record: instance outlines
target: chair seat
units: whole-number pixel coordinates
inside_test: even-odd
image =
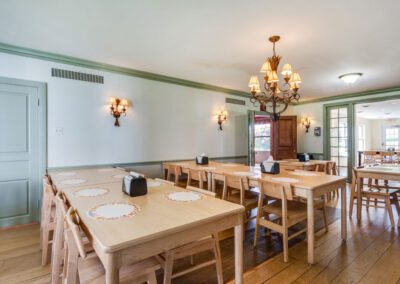
[[[382,195],[382,196],[395,194],[396,193],[400,191],[400,189],[387,188],[381,187],[383,188],[373,187],[373,186],[369,188],[363,188],[363,189],[362,193],[367,194]]]
[[[314,201],[314,208],[316,209],[320,209],[324,207],[325,206],[325,202],[324,199],[320,198],[315,198]],[[296,200],[296,201],[306,204],[307,204],[307,199],[305,198],[299,198],[297,199]]]
[[[287,216],[288,220],[295,219],[304,218],[302,217],[307,218],[307,204],[306,204],[302,202],[292,201],[287,201],[287,205],[288,209],[287,212]],[[281,201],[275,201],[271,203],[270,203],[263,208],[265,212],[276,215],[280,217],[282,216],[282,205]]]
[[[88,255],[88,257],[84,260],[80,260],[78,269],[79,277],[81,283],[86,283],[101,284],[105,283],[105,271],[103,266],[99,258],[93,253]],[[132,283],[132,280],[137,279],[141,281],[145,282],[145,280],[141,280],[144,276],[157,270],[161,268],[161,266],[157,260],[153,257],[152,257],[128,266],[125,266],[120,269],[120,279],[119,283]]]
[[[244,202],[243,206],[244,206],[247,208],[255,208],[259,205],[258,204],[259,193],[252,191],[246,191]],[[241,204],[240,203],[240,194],[241,193],[237,192],[233,194],[232,194],[227,197],[227,200],[233,203]]]

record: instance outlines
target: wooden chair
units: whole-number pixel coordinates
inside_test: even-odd
[[[170,181],[173,175],[174,179],[175,185],[178,185],[179,183],[179,179],[182,174],[182,168],[179,166],[172,165],[168,164],[166,168],[167,168],[167,178],[166,180]]]
[[[191,169],[189,167],[188,171],[187,186],[192,186],[193,182],[193,181],[197,184],[199,188],[204,189],[205,187],[205,183],[207,183],[207,175],[205,171],[201,170]]]
[[[376,151],[364,151],[364,158],[363,165],[367,165],[374,164],[377,162],[376,157]]]
[[[45,175],[43,179],[43,184],[42,205],[41,212],[40,235],[40,245],[42,252],[42,266],[46,266],[48,263],[49,250],[49,246],[52,244],[52,240],[51,235],[54,230],[55,226],[55,206],[54,202],[55,192],[53,188],[47,175]]]
[[[174,186],[175,184],[176,183],[167,180],[156,178],[155,179],[156,181],[168,184]]]
[[[219,284],[223,283],[222,261],[219,243],[218,235],[217,233],[212,235],[179,247],[173,249],[168,251],[160,256],[161,261],[164,269],[164,284],[168,284],[171,283],[171,280],[178,277],[194,271],[207,266],[215,264],[217,273],[217,279]],[[173,264],[175,260],[182,258],[190,256],[191,260],[192,267],[179,272],[173,273]],[[209,261],[194,265],[193,255],[207,250],[212,250],[214,255],[214,259]],[[186,189],[200,193],[208,196],[215,197],[215,193],[210,191],[190,186],[187,186]]]
[[[259,227],[262,226],[282,234],[283,238],[283,244],[284,262],[288,262],[288,241],[293,238],[307,231],[306,228],[299,231],[289,236],[288,229],[296,224],[307,220],[307,205],[301,202],[295,202],[291,186],[287,183],[278,183],[270,181],[261,180],[259,181],[260,195],[258,202],[258,208],[254,240],[254,248],[257,244]],[[264,195],[268,197],[277,199],[271,203],[267,203],[264,207],[263,200]],[[278,222],[271,221],[268,215],[274,215],[278,217]],[[315,232],[307,232],[311,234]]]
[[[244,214],[244,225],[252,219],[256,218],[256,216],[251,217],[251,210],[252,210],[258,207],[258,202],[259,196],[258,192],[250,191],[249,185],[248,178],[224,173],[224,184],[222,196],[222,199],[241,205],[245,207],[246,214]]]
[[[369,185],[365,186],[365,183],[359,184],[357,173],[357,168],[353,168],[352,174],[353,178],[351,189],[350,201],[349,212],[349,216],[352,216],[354,202],[357,198],[357,191],[361,190],[362,201],[363,199],[367,202],[364,204],[357,204],[357,206],[365,205],[368,210],[371,205],[369,200],[373,199],[374,203],[372,207],[380,208],[384,208],[387,210],[392,227],[395,226],[392,208],[391,205],[394,204],[397,212],[400,217],[400,208],[398,198],[398,193],[400,189],[393,189],[386,186],[374,186],[370,187]],[[383,207],[378,205],[383,204]]]
[[[66,227],[65,217],[68,211],[68,207],[66,199],[63,193],[58,192],[55,197],[56,212],[55,227],[52,248],[52,254],[51,271],[52,283],[58,283],[60,278],[60,273],[62,270],[63,265],[66,260],[66,245],[64,235]],[[86,237],[82,231],[81,235],[83,242],[86,253],[93,252],[93,248]],[[64,268],[62,276],[63,280],[65,278],[66,272]]]
[[[67,255],[66,272],[66,277],[63,282],[66,284],[74,284],[78,282],[77,279],[81,283],[105,283],[105,275],[104,268],[100,260],[95,253],[87,254],[81,235],[80,219],[76,211],[71,206],[66,215],[67,230],[65,231],[68,251]],[[150,284],[157,284],[155,271],[161,267],[155,256],[141,261],[137,262],[131,265],[122,267],[120,270],[120,282],[135,283],[141,283],[146,282]]]

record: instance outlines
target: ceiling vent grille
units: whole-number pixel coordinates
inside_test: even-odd
[[[53,69],[52,67],[51,72],[52,77],[64,78],[66,79],[77,80],[82,81],[95,83],[104,84],[104,77],[102,76],[91,74],[84,73],[66,70],[54,68]]]
[[[230,98],[226,98],[225,101],[227,103],[241,105],[246,105],[246,102],[243,100],[234,99]]]

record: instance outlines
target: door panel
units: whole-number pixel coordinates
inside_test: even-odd
[[[0,80],[0,179],[0,227],[30,222],[34,221],[38,211],[39,173],[39,116],[38,99],[39,97],[38,88],[5,82]]]
[[[273,133],[272,138],[272,155],[275,160],[288,159],[297,158],[297,116],[282,116],[278,121],[273,123],[272,128]]]

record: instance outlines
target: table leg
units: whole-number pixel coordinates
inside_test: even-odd
[[[105,271],[106,281],[105,279],[106,284],[114,284],[119,283],[119,269],[116,255],[114,254],[109,254],[108,253],[107,258],[105,265],[104,264]]]
[[[208,190],[211,191],[212,189],[212,174],[213,173],[209,172],[207,174],[208,184],[207,182]]]
[[[314,200],[313,191],[309,190],[308,192],[307,190],[307,230],[308,250],[308,263],[313,265],[314,261]]]
[[[346,213],[347,215],[346,206],[347,200],[346,196],[347,192],[346,188],[346,184],[347,183],[343,182],[340,187],[341,187],[341,232],[342,240],[345,241],[346,241],[347,237],[347,220]]]
[[[243,220],[241,220],[241,224],[235,226],[234,230],[235,256],[235,283],[238,284],[242,284],[243,282],[243,238],[242,240],[243,232]]]
[[[361,221],[361,215],[362,199],[361,195],[363,184],[363,178],[359,178],[357,182],[357,220],[360,221]]]

